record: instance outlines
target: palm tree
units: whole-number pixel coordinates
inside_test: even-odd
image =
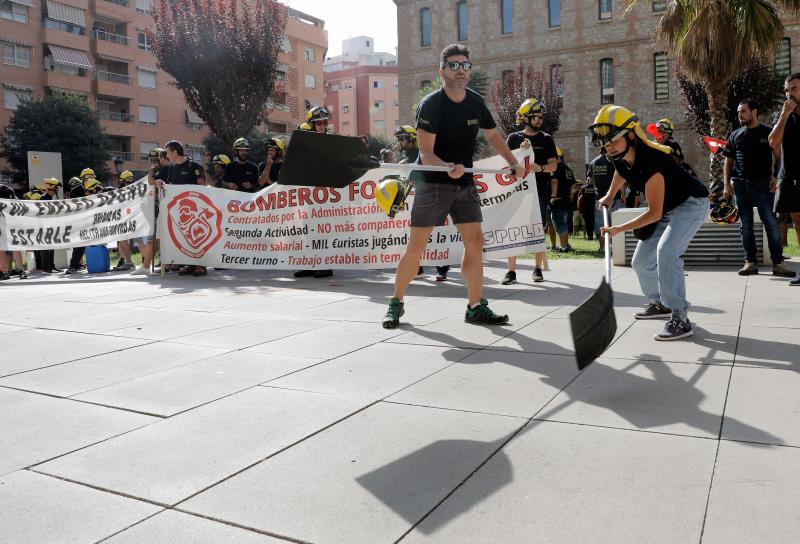
[[[729,129],[727,117],[727,87],[729,80],[755,59],[763,59],[772,57],[784,32],[784,27],[780,19],[780,13],[797,14],[800,10],[800,0],[670,0],[667,11],[661,18],[657,31],[657,36],[676,58],[682,70],[689,78],[702,82],[708,95],[711,117],[711,136],[725,138]],[[721,191],[722,165],[720,156],[712,155],[710,167],[711,187],[714,192]],[[635,7],[642,0],[627,0],[626,13]],[[653,0],[646,0],[651,6]]]

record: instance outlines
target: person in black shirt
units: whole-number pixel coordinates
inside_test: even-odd
[[[18,271],[20,279],[27,279],[27,274],[23,267],[21,252],[13,251],[0,250],[0,281],[11,279],[10,270],[13,261],[18,262]],[[17,200],[17,196],[12,187],[0,182],[0,199]]]
[[[209,172],[211,180],[210,186],[221,188],[225,188],[225,171],[227,167],[231,162],[230,158],[224,154],[213,155],[211,162],[211,171]]]
[[[734,194],[741,222],[741,238],[745,253],[745,265],[739,270],[738,275],[749,275],[758,273],[756,258],[757,249],[755,237],[753,207],[757,207],[766,232],[769,249],[773,265],[773,275],[785,277],[794,277],[795,273],[783,264],[783,258],[778,219],[773,211],[775,183],[773,179],[773,157],[775,153],[769,143],[770,127],[760,124],[758,120],[759,107],[757,102],[752,99],[741,100],[737,109],[738,117],[741,127],[735,130],[728,136],[726,145],[721,152],[725,157],[723,198],[727,200]]]
[[[541,131],[545,110],[544,104],[536,98],[529,98],[521,104],[516,113],[517,119],[517,124],[523,125],[523,130],[509,134],[506,141],[509,148],[513,150],[521,148],[532,148],[534,153],[534,163],[531,168],[536,174],[536,185],[539,202],[539,206],[543,227],[547,230],[551,229],[549,204],[551,193],[551,177],[557,167],[557,155],[555,143],[551,135]],[[538,252],[534,254],[535,260],[535,266],[533,274],[533,282],[543,282],[542,270],[545,266],[546,252]],[[516,257],[510,257],[508,261],[509,269],[502,282],[505,286],[516,282]]]
[[[780,213],[789,213],[796,224],[800,219],[800,73],[793,73],[786,78],[784,89],[786,98],[779,119],[769,137],[769,144],[774,148],[781,147],[781,164],[778,176],[779,180],[774,211]],[[788,283],[792,286],[800,286],[800,275]]]
[[[597,191],[591,177],[587,177],[586,181],[580,187],[577,207],[583,218],[587,239],[592,240],[595,233],[595,221],[596,199]]]
[[[648,207],[644,213],[621,225],[601,228],[601,234],[608,233],[612,236],[632,229],[639,240],[632,261],[632,266],[637,274],[643,292],[650,300],[644,311],[635,314],[635,319],[653,319],[671,316],[663,330],[655,336],[655,340],[676,340],[694,334],[687,313],[683,256],[692,239],[705,220],[708,209],[708,189],[675,161],[669,148],[648,140],[635,114],[625,108],[609,104],[601,108],[589,130],[595,145],[604,146],[616,169],[610,190],[600,201],[600,206],[609,206],[624,183],[646,194]]]
[[[225,186],[230,189],[245,192],[255,192],[259,187],[259,177],[258,166],[251,161],[248,160],[250,148],[249,142],[244,138],[239,138],[233,143],[234,160],[226,167],[225,176]]]
[[[285,144],[280,138],[270,138],[265,141],[266,155],[266,160],[258,165],[260,189],[277,182],[285,152]]]
[[[488,108],[479,94],[467,88],[471,65],[468,48],[461,44],[453,44],[444,48],[440,56],[439,74],[444,83],[442,88],[429,94],[421,100],[417,110],[417,134],[422,164],[448,167],[448,172],[423,172],[423,179],[415,184],[415,196],[411,214],[411,230],[408,243],[397,269],[394,294],[382,322],[383,328],[396,328],[404,311],[403,296],[408,285],[414,279],[434,227],[443,225],[448,215],[459,232],[465,246],[461,267],[468,289],[468,303],[465,315],[466,322],[489,324],[503,324],[508,322],[508,316],[494,314],[483,295],[483,238],[480,200],[471,174],[465,173],[464,168],[472,166],[479,130],[483,129],[487,140],[492,147],[507,160],[514,174],[521,177],[525,172],[496,129],[496,124]]]
[[[94,186],[93,181],[99,185],[101,185],[90,177],[86,177],[85,182],[78,178],[70,178],[69,183],[67,198],[71,199],[76,198],[80,198],[88,196],[89,194],[86,188],[86,183],[90,183],[90,186]],[[73,274],[77,273],[81,266],[81,261],[85,252],[85,247],[74,247],[71,252],[70,261],[65,274]],[[86,175],[86,169],[81,173]]]
[[[655,126],[657,131],[657,142],[662,145],[671,147],[673,155],[680,165],[692,175],[696,177],[696,174],[693,169],[686,161],[680,145],[677,141],[673,139],[673,134],[675,127],[674,123],[668,118],[664,118],[656,122]]]
[[[559,241],[560,245],[555,249],[558,252],[565,253],[573,250],[569,243],[569,215],[572,211],[572,205],[571,198],[572,188],[575,182],[575,177],[573,171],[563,161],[563,155],[559,147],[557,150],[557,168],[551,180],[551,192],[549,204],[551,211],[553,225],[555,230],[559,237]]]
[[[586,175],[588,180],[591,180],[598,198],[604,196],[610,189],[615,170],[612,161],[608,159],[604,148],[601,147],[598,155],[592,159],[587,167]],[[596,235],[597,233],[600,250],[604,251],[604,237],[599,235],[600,229],[603,225],[603,219],[602,210],[597,206],[594,211],[593,223]],[[617,194],[609,207],[609,221],[611,221],[611,214],[622,206],[622,200],[620,194],[625,191],[621,191]]]

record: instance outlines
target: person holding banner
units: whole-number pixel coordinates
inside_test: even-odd
[[[472,64],[469,60],[469,49],[462,44],[453,44],[444,48],[440,56],[439,74],[444,83],[442,88],[431,93],[422,99],[417,110],[417,132],[421,164],[449,167],[449,172],[424,172],[423,179],[416,183],[414,203],[411,212],[411,230],[408,243],[397,268],[394,293],[382,322],[383,328],[397,328],[404,311],[404,292],[414,278],[434,227],[443,226],[448,215],[460,234],[464,248],[461,269],[467,284],[468,302],[465,314],[465,321],[478,324],[506,324],[509,320],[508,315],[497,315],[488,307],[488,302],[483,296],[483,240],[481,205],[472,174],[465,173],[464,168],[472,166],[479,130],[483,129],[487,141],[507,161],[515,175],[521,177],[525,175],[525,168],[520,164],[496,129],[496,122],[481,96],[467,87]]]
[[[50,273],[60,272],[61,270],[55,268],[54,263],[54,250],[39,250],[34,252],[37,267],[41,272],[49,274]],[[59,180],[53,177],[44,179],[45,193],[39,197],[39,200],[54,200],[58,199],[57,189],[62,185]]]
[[[68,198],[70,199],[86,197],[88,194],[86,186],[88,184],[98,186],[101,191],[103,187],[91,176],[95,175],[91,169],[85,168],[81,173],[81,178],[71,178],[70,182]],[[77,273],[81,266],[81,264],[86,248],[83,246],[72,248],[71,256],[68,268],[65,273],[69,275]]]
[[[225,184],[227,188],[244,192],[255,192],[259,187],[259,177],[258,168],[256,164],[249,160],[250,144],[245,138],[238,138],[233,145],[234,159],[225,169]]]
[[[259,164],[258,168],[259,176],[259,188],[263,188],[277,182],[280,171],[282,165],[285,152],[285,143],[279,138],[270,138],[265,141],[266,154],[265,161]]]
[[[523,125],[523,130],[509,134],[506,141],[509,149],[532,148],[534,152],[534,164],[530,166],[536,174],[536,183],[543,228],[548,226],[550,212],[549,203],[551,196],[551,177],[557,168],[557,155],[556,146],[552,136],[541,130],[546,106],[539,100],[535,98],[529,98],[521,104],[516,113],[518,125]],[[534,254],[535,266],[532,279],[535,283],[544,281],[542,270],[545,266],[546,252],[538,252]],[[508,270],[502,282],[505,285],[516,283],[516,257],[508,257]]]
[[[635,314],[636,319],[670,319],[654,339],[660,341],[672,341],[691,336],[693,329],[687,315],[687,306],[683,255],[692,239],[705,220],[708,209],[708,189],[696,178],[683,169],[671,155],[672,151],[669,147],[650,141],[641,127],[638,117],[627,108],[609,104],[601,108],[589,130],[595,147],[603,146],[616,167],[609,192],[598,201],[600,206],[609,207],[625,182],[635,189],[644,192],[647,198],[648,208],[637,217],[623,224],[601,228],[601,236],[607,233],[612,236],[629,231],[639,240],[632,261],[632,266],[638,277],[642,291],[649,301],[644,310]]]

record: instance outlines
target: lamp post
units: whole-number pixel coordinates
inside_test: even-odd
[[[124,161],[118,156],[114,156],[113,161],[115,169],[117,176],[117,187],[121,186],[120,185],[120,181],[119,177],[123,170],[123,165]]]

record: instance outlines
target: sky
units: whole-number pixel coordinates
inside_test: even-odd
[[[327,56],[329,57],[341,54],[341,41],[348,38],[363,35],[370,36],[375,40],[375,52],[388,52],[394,54],[397,42],[396,6],[392,0],[280,0],[290,7],[321,19],[325,21],[325,28],[328,32],[329,46]]]

